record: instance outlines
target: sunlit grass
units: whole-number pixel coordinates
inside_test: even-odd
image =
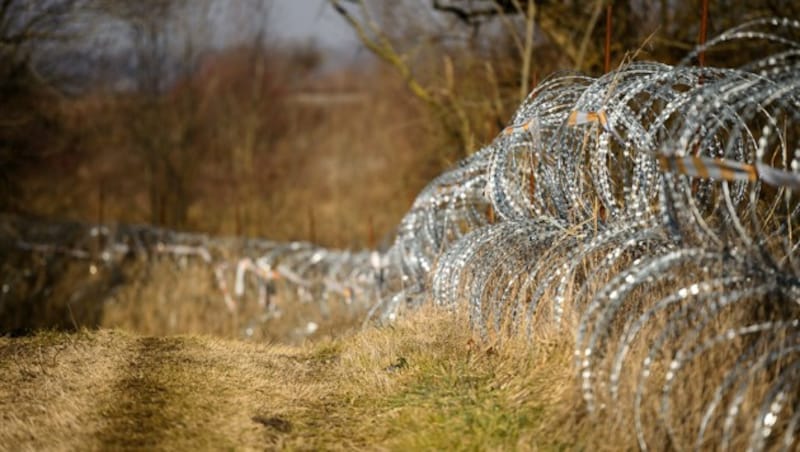
[[[20,339],[0,339],[0,404],[7,417],[0,431],[0,442],[36,448],[68,443],[78,448],[192,448],[369,449],[411,450],[552,449],[571,447],[583,440],[572,435],[544,434],[563,411],[559,404],[573,396],[563,390],[572,376],[566,347],[538,351],[512,342],[498,347],[476,341],[457,316],[425,309],[389,327],[368,329],[352,334],[294,347],[264,345],[199,336],[152,338],[105,330],[74,333],[43,333]]]

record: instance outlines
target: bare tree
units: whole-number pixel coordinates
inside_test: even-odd
[[[562,53],[568,57],[574,67],[579,70],[587,70],[599,66],[601,43],[591,39],[600,18],[601,8],[612,1],[608,0],[597,0],[590,2],[531,0],[432,0],[432,6],[435,10],[453,15],[466,24],[475,26],[494,19],[506,20],[508,16],[523,16],[526,21],[526,29],[530,29],[533,23]]]
[[[172,82],[191,73],[196,65],[198,54],[196,50],[204,44],[195,42],[198,37],[192,34],[193,28],[208,29],[190,21],[207,17],[208,1],[168,0],[145,0],[134,2],[118,0],[94,0],[94,7],[98,14],[119,22],[129,38],[130,52],[134,58],[136,96],[127,100],[129,123],[130,145],[143,160],[146,166],[151,223],[180,228],[185,225],[191,199],[189,187],[195,172],[197,159],[190,154],[188,143],[198,126],[196,114],[197,99],[190,96],[172,100],[164,95]]]
[[[82,9],[85,2],[81,0],[1,0],[0,7],[0,75],[5,82],[13,74],[23,71],[35,73],[31,65],[34,56],[36,52],[51,43],[75,39],[76,31],[68,25]]]
[[[43,75],[35,63],[36,57],[49,46],[68,43],[77,38],[76,30],[69,26],[83,6],[82,0],[1,0],[0,5],[0,209],[13,210],[17,208],[18,187],[15,182],[15,175],[21,168],[34,164],[42,155],[53,152],[59,140],[57,113],[48,97],[53,94],[47,75]],[[50,141],[47,146],[41,141],[45,130]]]
[[[456,81],[453,59],[446,55],[440,59],[445,77],[438,86],[423,82],[414,70],[413,64],[414,56],[421,50],[419,46],[409,49],[404,49],[375,18],[365,0],[350,0],[348,5],[339,0],[329,0],[331,5],[354,30],[363,45],[379,58],[393,67],[404,81],[414,96],[430,107],[435,117],[439,118],[443,129],[456,139],[462,152],[458,157],[475,149],[477,141],[475,127],[462,98],[456,92]],[[429,43],[434,40],[420,39],[421,42]],[[491,72],[491,67],[486,70]]]
[[[134,83],[137,95],[128,99],[130,144],[142,159],[146,167],[151,223],[181,228],[186,225],[189,208],[192,202],[201,159],[197,154],[199,136],[205,133],[202,114],[205,92],[192,81],[202,60],[218,43],[220,33],[230,32],[231,36],[223,37],[227,44],[243,45],[251,49],[253,67],[251,96],[245,100],[253,106],[237,112],[242,114],[229,119],[242,133],[226,150],[236,177],[236,189],[242,199],[253,186],[247,182],[252,179],[252,156],[257,143],[256,132],[260,119],[253,103],[265,102],[259,79],[264,75],[264,63],[259,54],[262,50],[269,3],[262,0],[217,1],[211,0],[147,0],[132,2],[121,0],[94,0],[96,7],[110,18],[121,23],[129,38],[131,54],[135,61]],[[212,21],[221,15],[225,23]],[[211,141],[220,139],[212,136]]]

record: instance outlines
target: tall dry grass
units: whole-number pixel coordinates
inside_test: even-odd
[[[461,322],[488,326],[475,329],[481,347],[524,357],[528,348],[555,366],[555,380],[526,381],[530,388],[520,387],[524,397],[551,402],[541,431],[558,438],[573,436],[577,443],[568,443],[570,448],[597,450],[639,450],[639,434],[649,448],[659,450],[716,448],[725,443],[733,450],[746,448],[753,437],[761,436],[766,421],[759,411],[776,381],[792,363],[790,353],[778,358],[775,353],[791,350],[791,326],[780,336],[780,322],[797,317],[796,305],[776,302],[777,293],[757,293],[732,303],[725,301],[731,291],[742,289],[731,286],[711,292],[707,298],[688,296],[700,274],[711,280],[704,263],[690,261],[638,286],[602,325],[595,320],[614,300],[607,297],[582,331],[580,327],[593,300],[617,276],[633,266],[636,259],[649,257],[631,249],[608,265],[602,248],[583,258],[581,264],[569,276],[561,325],[553,323],[556,283],[547,280],[566,258],[565,248],[553,242],[551,251],[537,252],[535,257],[550,263],[529,286],[509,275],[495,279],[480,291],[485,295],[502,293],[511,286],[514,299],[529,300],[540,284],[549,283],[531,319],[524,317],[530,306],[522,304],[523,312],[502,311],[491,297],[485,296],[482,312],[471,311]],[[766,440],[767,447],[778,447],[789,427],[790,407],[786,406]],[[636,336],[627,334],[649,309],[675,296],[674,301],[641,324]],[[591,375],[585,375],[587,337],[596,332],[601,333],[591,352]],[[742,365],[752,365],[757,357],[764,357],[763,370],[742,373],[734,380],[732,372]],[[618,357],[624,358],[619,377],[613,377]],[[754,328],[750,334],[739,334],[743,327]],[[550,389],[544,393],[536,393],[540,384]],[[494,327],[497,314],[502,321]],[[676,296],[685,288],[685,296]],[[465,299],[463,309],[470,309]]]

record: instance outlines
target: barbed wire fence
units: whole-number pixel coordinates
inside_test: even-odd
[[[253,326],[264,322],[276,308],[275,298],[291,298],[291,302],[306,304],[317,303],[323,312],[329,304],[340,303],[357,312],[365,311],[381,288],[381,261],[377,252],[352,252],[326,249],[306,242],[280,242],[232,237],[222,238],[199,234],[183,233],[142,225],[89,225],[77,223],[42,223],[5,215],[0,220],[5,251],[11,254],[29,253],[38,256],[39,260],[22,260],[7,262],[3,272],[0,296],[0,311],[14,303],[13,298],[32,294],[30,285],[38,285],[38,291],[47,294],[49,290],[36,274],[52,272],[46,265],[51,260],[56,267],[65,265],[64,260],[80,262],[88,284],[96,274],[138,264],[147,266],[166,260],[177,264],[172,270],[178,276],[198,267],[205,268],[212,280],[219,302],[232,315],[241,314],[245,303],[255,304],[259,309],[247,311],[255,317],[241,321],[243,337],[252,335]],[[316,329],[314,322],[309,319],[310,335]],[[46,280],[51,284],[58,282],[56,277]]]
[[[117,265],[130,258],[194,260],[210,267],[225,306],[233,313],[250,291],[261,309],[268,309],[273,290],[289,292],[304,302],[343,303],[362,310],[367,322],[385,322],[428,302],[446,309],[467,309],[472,326],[487,339],[523,334],[532,341],[563,330],[575,333],[575,366],[587,410],[595,414],[609,413],[615,422],[632,424],[640,447],[787,449],[795,447],[800,415],[800,262],[797,258],[800,204],[800,23],[786,18],[750,21],[709,41],[676,66],[636,61],[598,78],[559,73],[538,85],[514,115],[509,126],[493,142],[429,183],[398,226],[394,242],[386,251],[331,251],[306,243],[286,243],[184,234],[143,226],[32,225],[15,218],[4,218],[7,247],[44,256],[60,255],[98,265]],[[698,67],[690,64],[700,52],[735,52],[747,45],[762,47],[762,56],[737,67]],[[13,291],[19,272],[4,272],[1,298]]]

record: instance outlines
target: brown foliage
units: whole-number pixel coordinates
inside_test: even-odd
[[[329,246],[356,247],[371,244],[391,230],[422,186],[441,169],[493,139],[506,124],[522,93],[554,70],[576,67],[599,72],[607,55],[611,68],[658,30],[640,57],[676,63],[698,39],[701,3],[688,1],[646,6],[637,1],[615,2],[609,18],[613,29],[606,30],[602,21],[589,28],[591,5],[584,2],[500,2],[489,10],[494,22],[445,9],[440,22],[424,20],[409,3],[370,4],[376,24],[364,23],[350,2],[341,2],[375,45],[373,51],[391,64],[340,67],[335,71],[320,71],[321,53],[312,46],[281,49],[253,39],[252,44],[213,53],[181,67],[181,77],[159,91],[160,79],[149,89],[121,91],[96,88],[75,97],[62,97],[24,68],[0,81],[0,208],[24,214],[89,221],[145,222],[175,228],[219,234],[259,235],[275,239],[309,239]],[[792,13],[792,4],[765,1],[739,7],[710,4],[708,30],[710,37],[750,15]],[[706,55],[711,65],[732,55]],[[454,0],[436,5],[465,3]]]
[[[379,237],[388,232],[407,208],[417,191],[451,159],[443,156],[436,133],[428,128],[424,110],[404,99],[404,92],[395,79],[387,74],[347,69],[323,75],[308,70],[314,58],[254,48],[239,48],[208,57],[192,77],[178,81],[168,92],[154,98],[131,93],[97,92],[74,98],[58,98],[49,106],[74,148],[69,152],[51,153],[26,166],[28,170],[14,177],[22,188],[15,199],[23,213],[88,221],[144,222],[177,228],[221,234],[259,235],[277,239],[311,239],[333,246],[365,246],[373,223]],[[52,140],[54,135],[26,134]]]

